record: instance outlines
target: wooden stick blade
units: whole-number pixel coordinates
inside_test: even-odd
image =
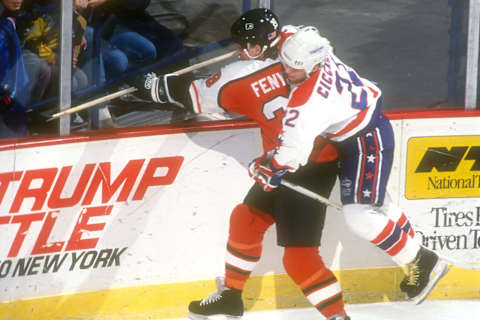
[[[100,98],[87,102],[76,107],[71,108],[55,114],[50,117],[47,121],[55,119],[61,117],[61,116],[71,114],[79,111],[93,106],[104,102],[109,101],[129,93],[137,91],[137,88],[133,87],[130,87],[117,92],[116,92]]]

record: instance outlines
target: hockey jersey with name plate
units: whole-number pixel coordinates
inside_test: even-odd
[[[257,122],[261,131],[264,153],[274,149],[279,145],[278,136],[282,127],[282,121],[288,101],[290,88],[283,76],[281,62],[277,59],[268,59],[264,60],[250,60],[234,62],[224,67],[218,72],[207,79],[199,79],[192,82],[189,88],[194,113],[212,113],[227,112],[243,115]],[[317,162],[334,160],[338,157],[334,148],[323,140],[316,140],[316,148],[312,154]]]
[[[315,72],[304,82],[292,90],[285,116],[283,122],[283,129],[280,139],[282,141],[276,151],[275,160],[280,164],[295,169],[306,163],[314,144],[315,139],[320,135],[334,141],[341,142],[353,136],[372,124],[378,114],[377,103],[381,96],[381,91],[373,82],[361,77],[350,67],[346,65],[331,52],[318,72]]]

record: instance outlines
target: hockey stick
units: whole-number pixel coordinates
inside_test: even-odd
[[[338,210],[342,210],[342,205],[328,199],[299,185],[297,185],[291,182],[281,179],[281,184],[297,192],[313,199],[322,203],[333,207],[337,209]]]
[[[129,87],[129,88],[124,89],[114,93],[96,99],[82,104],[80,105],[58,113],[53,114],[48,120],[47,118],[47,122],[68,114],[74,113],[79,111],[99,104],[108,101],[112,100],[116,98],[132,92],[137,91],[137,88],[133,87]]]
[[[47,121],[50,121],[65,115],[71,114],[88,108],[104,102],[112,100],[126,94],[131,93],[137,91],[137,88],[133,87],[128,87],[130,88],[123,89],[117,92],[96,99],[82,104],[64,111],[53,114]],[[174,75],[181,75],[207,66],[227,59],[232,57],[236,54],[236,50],[210,59],[209,59],[185,68],[177,71],[173,72]]]
[[[201,62],[200,62],[196,64],[177,71],[172,73],[176,75],[181,75],[204,67],[221,61],[225,60],[234,56],[237,52],[238,51],[233,51]]]

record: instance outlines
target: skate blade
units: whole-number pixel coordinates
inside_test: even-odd
[[[442,277],[446,274],[447,274],[450,268],[448,264],[444,261],[439,259],[437,263],[433,269],[430,275],[430,280],[425,288],[415,297],[411,299],[416,305],[420,304],[424,301],[434,288],[435,286]]]
[[[188,318],[192,320],[238,320],[242,319],[242,316],[221,315],[213,315],[207,316],[189,312],[188,314]]]

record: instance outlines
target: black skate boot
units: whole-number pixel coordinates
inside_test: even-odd
[[[406,295],[407,299],[414,301],[416,305],[422,303],[433,289],[438,281],[449,271],[449,267],[447,263],[438,257],[436,253],[425,248],[422,246],[413,262],[407,265],[407,274],[400,284],[400,288]]]
[[[224,287],[224,279],[219,277],[220,278],[216,278],[217,290],[218,291],[199,301],[192,301],[189,305],[189,313],[188,315],[189,319],[197,320],[201,319],[217,319],[217,317],[213,318],[213,316],[224,316],[225,319],[241,319],[244,312],[243,302],[241,298],[241,291]]]

